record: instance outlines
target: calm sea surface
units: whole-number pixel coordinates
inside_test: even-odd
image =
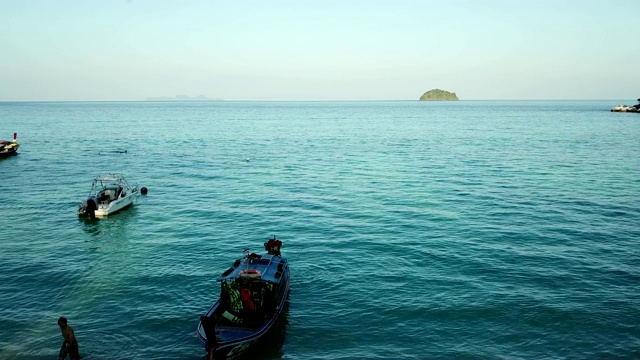
[[[608,112],[622,101],[295,102],[224,102],[0,103],[0,139],[18,133],[21,154],[0,161],[0,359],[55,359],[62,339],[56,321],[64,315],[75,330],[84,359],[200,359],[205,353],[195,331],[199,318],[219,296],[219,284],[214,281],[248,247],[261,252],[263,242],[274,234],[284,242],[283,255],[289,259],[292,271],[290,304],[284,324],[259,350],[264,359],[640,359],[640,115]],[[85,221],[76,216],[77,205],[87,196],[94,176],[115,171],[150,191],[135,206],[103,220]]]

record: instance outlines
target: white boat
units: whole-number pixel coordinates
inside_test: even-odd
[[[138,194],[138,189],[137,185],[129,185],[121,174],[110,173],[105,175],[99,175],[94,179],[91,190],[87,199],[80,204],[78,211],[78,216],[87,216],[91,218],[108,216],[124,208],[133,204]]]

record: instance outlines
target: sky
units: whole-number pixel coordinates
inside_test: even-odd
[[[637,0],[285,0],[72,0],[0,0],[0,101],[140,101],[150,97],[199,96],[229,100],[287,101],[362,100],[416,100],[427,90],[438,88],[456,93],[461,100],[632,99],[640,98],[640,17]]]

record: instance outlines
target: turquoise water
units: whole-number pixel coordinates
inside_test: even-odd
[[[0,137],[9,138],[17,131],[21,154],[1,160],[0,203],[0,359],[54,359],[62,342],[56,319],[65,315],[75,330],[84,359],[199,359],[205,352],[194,331],[199,319],[219,295],[216,279],[247,246],[256,252],[272,234],[281,239],[292,270],[290,305],[283,330],[261,346],[263,358],[308,359],[490,359],[640,358],[640,115],[608,112],[621,101],[466,101],[437,103],[411,102],[0,103]],[[78,204],[86,197],[94,175],[117,171],[150,191],[135,206],[101,221],[84,221],[75,216]]]

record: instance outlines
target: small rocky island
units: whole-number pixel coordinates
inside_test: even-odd
[[[439,89],[433,89],[426,92],[420,97],[420,101],[454,101],[459,100],[455,93]]]

